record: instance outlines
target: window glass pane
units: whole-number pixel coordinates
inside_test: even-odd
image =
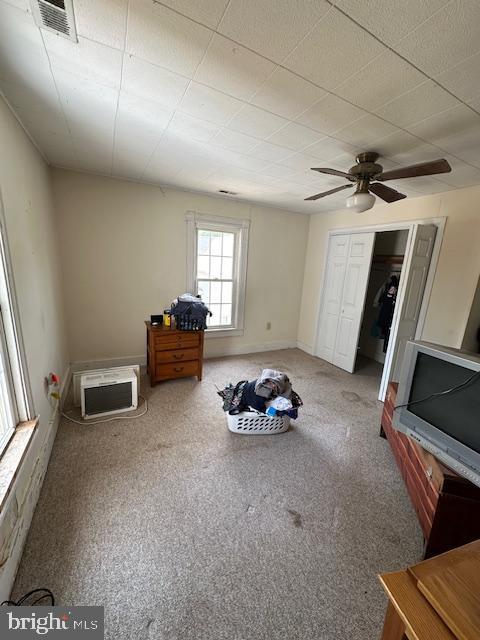
[[[211,232],[211,246],[210,251],[211,255],[218,256],[222,256],[222,236],[225,235],[220,232]]]
[[[197,262],[197,278],[209,278],[210,274],[209,265],[209,260],[210,260],[209,256],[200,256],[199,254]]]
[[[233,259],[229,257],[225,257],[223,258],[222,259],[222,270],[221,277],[225,279],[231,279],[232,277]]]
[[[233,257],[234,243],[234,234],[232,233],[224,233],[223,236],[223,250],[222,252],[223,256],[228,256]]]
[[[220,279],[221,278],[221,274],[222,258],[218,257],[214,257],[212,256],[210,260],[210,278],[216,278]]]
[[[221,302],[222,284],[219,280],[218,282],[211,282],[210,285],[210,302],[213,303],[219,303]]]
[[[208,309],[212,312],[212,316],[208,318],[208,325],[211,326],[219,326],[220,324],[220,317],[221,305],[219,304],[210,304]]]
[[[231,323],[231,309],[232,305],[230,304],[222,304],[221,307],[221,315],[220,322],[221,320],[221,325],[230,325]]]
[[[209,295],[210,287],[210,283],[208,282],[202,281],[198,281],[198,294],[200,294],[203,302],[208,305],[208,304],[210,300],[210,293]]]
[[[3,351],[3,336],[0,336],[0,454],[1,454],[11,435],[15,426],[15,422],[11,404],[9,383],[7,370],[6,355]],[[4,330],[0,321],[0,331]]]
[[[222,303],[231,303],[232,301],[232,282],[223,282],[222,285]]]
[[[203,255],[208,255],[210,252],[210,232],[203,230],[198,230],[198,254]]]
[[[9,432],[14,428],[14,423],[11,414],[10,407],[10,403],[8,395],[8,389],[7,382],[2,372],[1,382],[0,380],[1,387],[0,392],[0,444],[2,440],[2,434]]]

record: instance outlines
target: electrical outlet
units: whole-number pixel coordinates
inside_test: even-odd
[[[266,330],[271,330],[271,323],[269,320],[266,324]]]

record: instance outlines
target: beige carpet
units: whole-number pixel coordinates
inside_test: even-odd
[[[380,634],[386,601],[375,574],[401,568],[421,558],[422,536],[387,442],[378,436],[381,405],[376,400],[381,368],[375,363],[366,364],[353,376],[295,349],[206,361],[203,383],[190,379],[168,382],[151,389],[143,380],[143,393],[149,396],[150,410],[144,418],[95,426],[79,426],[62,421],[16,582],[15,595],[39,586],[49,586],[62,605],[104,605],[107,639],[210,640],[371,640]],[[256,377],[264,366],[287,371],[305,404],[291,432],[271,436],[241,436],[228,433],[215,385]]]

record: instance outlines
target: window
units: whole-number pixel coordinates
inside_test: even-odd
[[[246,267],[249,221],[187,213],[188,235],[188,281],[187,286],[190,292],[199,294],[213,315],[207,319],[207,333],[213,335],[239,335],[243,333]]]
[[[13,435],[18,424],[31,420],[34,416],[33,406],[25,359],[20,324],[17,320],[19,316],[13,283],[8,246],[6,239],[4,217],[1,196],[0,197],[0,458]]]

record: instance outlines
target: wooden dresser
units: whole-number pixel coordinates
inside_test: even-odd
[[[425,539],[424,557],[428,558],[480,538],[480,489],[439,462],[434,456],[423,449],[409,437],[395,430],[392,426],[393,409],[396,403],[397,383],[390,383],[386,397],[381,422],[381,434],[386,436],[393,452],[421,526]]]
[[[166,327],[162,325],[152,325],[150,321],[146,321],[147,333],[147,368],[152,386],[158,382],[166,380],[192,376],[197,376],[198,380],[202,380],[204,331],[188,331],[178,330],[173,327]]]

